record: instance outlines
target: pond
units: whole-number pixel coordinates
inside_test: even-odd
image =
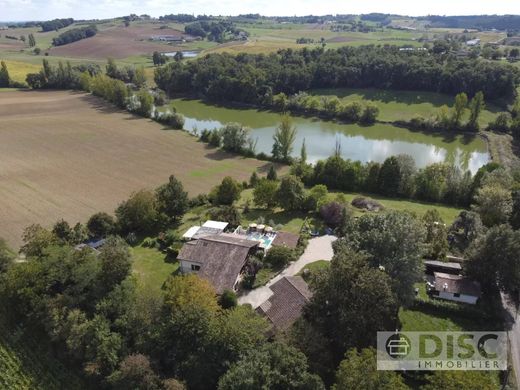
[[[343,124],[332,121],[325,121],[314,118],[294,116],[293,122],[297,130],[296,140],[294,146],[293,155],[298,156],[304,138],[306,144],[308,159],[311,163],[328,157],[333,154],[337,143],[341,145],[341,155],[352,160],[382,162],[389,156],[401,154],[409,154],[415,159],[416,165],[420,168],[436,162],[450,162],[464,170],[468,169],[474,173],[490,160],[486,142],[478,136],[471,136],[416,132],[394,126],[390,124],[378,124],[366,127],[353,124]],[[210,105],[198,100],[174,99],[171,104],[185,117],[185,127],[187,131],[219,128],[230,122],[238,122],[251,128],[251,137],[257,141],[256,152],[271,154],[274,132],[280,121],[280,115],[274,112],[246,109],[228,108]]]
[[[183,58],[195,58],[199,53],[200,52],[194,51],[181,51],[182,55],[183,53]],[[163,54],[168,57],[174,57],[177,53],[177,51],[173,51],[175,52],[165,52],[161,54]]]

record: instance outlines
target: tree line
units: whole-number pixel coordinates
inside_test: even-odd
[[[72,18],[64,18],[60,19],[56,19],[48,21],[42,22],[41,23],[41,28],[43,32],[54,31],[64,28],[74,23],[74,19]]]
[[[52,44],[55,46],[59,46],[68,44],[77,41],[95,36],[97,33],[97,27],[94,25],[84,27],[71,29],[67,31],[62,33],[57,37],[53,38]]]
[[[165,100],[164,93],[149,90],[145,88],[145,78],[143,69],[127,67],[119,69],[113,60],[109,60],[106,67],[106,75],[101,73],[101,68],[97,65],[84,65],[72,66],[69,61],[64,64],[60,61],[56,67],[52,65],[44,58],[42,69],[37,73],[28,74],[26,78],[27,84],[34,89],[74,89],[89,92],[121,108],[140,116],[153,119],[175,129],[182,129],[184,125],[184,117],[173,110],[158,111],[155,106],[164,104]],[[2,70],[0,68],[0,77]]]
[[[464,92],[471,97],[480,91],[489,99],[514,96],[520,72],[512,66],[489,62],[477,59],[463,59],[451,58],[447,61],[444,56],[421,52],[403,53],[396,47],[363,46],[325,50],[321,48],[296,50],[288,49],[269,54],[211,54],[185,63],[171,63],[155,70],[155,80],[158,86],[169,93],[197,94],[213,101],[228,101],[271,106],[275,95],[281,93],[289,95],[315,88],[338,88],[342,87],[365,88],[369,87],[400,90],[416,90],[448,93],[453,95]]]

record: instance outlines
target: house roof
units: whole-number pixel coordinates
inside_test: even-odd
[[[199,226],[192,226],[184,233],[182,237],[185,238],[189,239],[193,238],[193,237],[198,231],[201,227]]]
[[[93,249],[97,249],[101,248],[105,243],[106,241],[107,240],[103,238],[101,239],[92,239],[85,242],[86,245]]]
[[[427,266],[437,267],[442,268],[456,270],[460,271],[462,268],[460,263],[452,262],[447,262],[432,260],[425,260],[424,263]]]
[[[457,275],[453,275],[444,273],[434,272],[435,282],[435,289],[440,292],[444,291],[450,293],[454,293],[468,295],[477,297],[481,297],[481,287],[479,283],[463,276]]]
[[[282,331],[288,329],[301,315],[304,305],[308,302],[312,295],[306,282],[299,276],[289,276],[281,279],[275,283],[269,288],[275,293],[255,310],[265,316],[272,323],[274,328]]]
[[[218,221],[208,220],[201,226],[203,227],[219,229],[223,231],[229,224],[228,222],[224,222]]]
[[[202,226],[193,234],[192,239],[198,239],[203,238],[209,236],[216,235],[220,233],[224,230],[218,228],[206,227]]]
[[[299,235],[287,232],[281,231],[280,231],[276,233],[276,236],[272,243],[273,246],[286,246],[293,249],[297,247],[298,242],[299,238]]]
[[[220,295],[224,290],[233,288],[237,278],[246,262],[250,249],[259,245],[259,242],[237,238],[235,236],[227,234],[219,234],[205,237],[195,241],[191,241],[185,244],[180,251],[178,257],[179,261],[187,261],[199,264],[201,267],[198,275],[210,281]]]

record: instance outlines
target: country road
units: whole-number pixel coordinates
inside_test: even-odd
[[[515,379],[517,386],[520,385],[520,318],[518,315],[517,310],[514,304],[512,303],[510,298],[504,294],[501,294],[503,306],[507,313],[506,324],[508,332],[508,336],[511,352],[511,361],[510,363],[513,367],[514,371]]]

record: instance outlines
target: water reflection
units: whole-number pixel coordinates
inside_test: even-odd
[[[391,155],[408,154],[414,158],[417,166],[422,167],[433,163],[446,161],[473,172],[490,160],[484,140],[478,137],[468,138],[459,135],[427,134],[419,132],[414,132],[387,124],[378,124],[368,127],[340,124],[334,122],[298,117],[294,117],[294,123],[298,129],[293,152],[294,157],[298,155],[304,138],[306,143],[309,162],[325,159],[333,153],[337,142],[341,143],[341,155],[352,160],[381,162]],[[176,100],[172,103],[186,118],[185,126],[186,130],[198,129],[198,130],[219,128],[229,121],[239,122],[252,128],[251,137],[257,140],[257,152],[271,153],[274,132],[279,122],[279,114],[248,109],[233,109],[211,106],[196,100]]]

